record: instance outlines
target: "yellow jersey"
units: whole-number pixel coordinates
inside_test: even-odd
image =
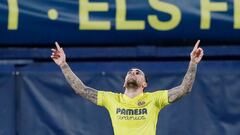
[[[169,104],[168,99],[168,93],[167,89],[162,91],[150,92],[143,93],[133,98],[131,98],[125,95],[126,94],[116,93],[110,92],[98,91],[98,99],[97,104],[106,108],[108,111],[110,115],[114,132],[115,135],[156,135],[156,127],[158,118],[158,114],[160,110],[164,107]]]

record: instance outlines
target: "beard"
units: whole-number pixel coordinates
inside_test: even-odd
[[[131,89],[135,89],[139,88],[140,85],[139,84],[137,80],[133,78],[130,78],[126,81],[125,86],[126,88]]]

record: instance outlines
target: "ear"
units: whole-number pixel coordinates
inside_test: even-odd
[[[144,89],[145,88],[146,88],[148,84],[145,82],[143,84]]]

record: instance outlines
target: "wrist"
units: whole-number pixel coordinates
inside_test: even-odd
[[[190,66],[195,67],[197,67],[197,63],[191,60],[190,62]]]
[[[63,67],[68,64],[66,63],[68,62],[63,62],[59,65],[61,69]]]

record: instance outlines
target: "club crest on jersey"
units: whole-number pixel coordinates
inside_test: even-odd
[[[139,106],[143,106],[145,103],[145,101],[140,101],[136,104]]]

